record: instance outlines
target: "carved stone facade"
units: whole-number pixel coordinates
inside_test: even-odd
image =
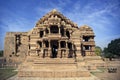
[[[48,13],[44,16],[38,21],[33,29],[27,32],[8,32],[6,35],[5,40],[4,55],[6,58],[7,62],[20,62],[26,58],[26,56],[40,56],[40,58],[74,58],[82,56],[90,56],[95,55],[94,53],[95,45],[94,38],[95,36],[93,31],[90,27],[86,25],[79,27],[74,23],[61,14],[61,13],[54,9],[50,12]],[[20,60],[15,60],[18,59]]]
[[[4,58],[5,56],[7,62],[10,63],[21,63],[18,68],[18,76],[21,77],[38,77],[49,78],[78,77],[91,77],[89,70],[93,70],[100,66],[104,66],[104,62],[103,61],[102,62],[100,57],[95,55],[95,43],[94,38],[95,36],[93,31],[90,27],[86,25],[79,27],[74,23],[61,14],[61,13],[54,9],[54,10],[48,13],[44,16],[38,21],[33,29],[27,32],[8,32],[6,35],[5,39]]]

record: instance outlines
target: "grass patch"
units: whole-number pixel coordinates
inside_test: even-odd
[[[94,75],[96,75],[98,73],[104,73],[106,69],[104,68],[97,68],[101,71],[91,71],[90,73]]]
[[[17,74],[17,71],[13,71],[16,69],[7,68],[3,68],[3,70],[1,67],[0,72],[0,80],[5,80]]]
[[[102,71],[100,72],[105,72],[106,70],[106,68],[97,68]]]
[[[99,72],[89,72],[94,75]]]

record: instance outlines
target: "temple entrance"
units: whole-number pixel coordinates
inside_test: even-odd
[[[58,41],[56,40],[52,40],[51,43],[51,50],[52,54],[51,52],[51,58],[57,58],[58,50]]]

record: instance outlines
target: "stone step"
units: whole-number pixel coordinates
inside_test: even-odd
[[[69,70],[67,71],[72,70],[76,70],[77,69],[76,65],[78,64],[34,64],[32,65],[34,69],[39,69],[43,71],[62,71]]]
[[[87,61],[92,60],[101,60],[103,59],[99,56],[86,56],[85,55],[84,60],[89,60]]]
[[[35,59],[34,62],[36,64],[71,64],[69,63],[74,64],[75,62],[75,60],[70,58],[49,58],[43,59],[44,58],[40,59]]]
[[[18,74],[19,77],[34,77],[47,78],[65,78],[72,77],[70,78],[75,77],[90,77],[90,73],[87,71],[72,71],[74,70],[70,71],[41,71],[37,70],[39,71],[19,71]]]

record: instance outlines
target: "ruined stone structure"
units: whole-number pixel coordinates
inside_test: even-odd
[[[45,57],[44,58],[50,57],[48,58],[72,58],[78,56],[89,56],[94,55],[94,50],[95,46],[94,37],[95,36],[93,31],[90,27],[86,25],[79,27],[74,23],[68,19],[59,12],[55,10],[53,10],[47,14],[38,21],[33,29],[27,32],[9,32],[6,34],[5,41],[4,56],[6,57],[7,61],[12,61],[13,57],[15,57],[19,58],[19,57],[23,58],[26,56],[30,56],[37,55],[41,57],[41,58]]]
[[[24,62],[19,66],[19,70],[18,75],[21,76],[30,76],[49,77],[71,77],[90,76],[90,74],[86,68],[85,70],[85,66],[90,68],[91,63],[85,65],[89,60],[90,58],[88,57],[92,56],[95,60],[95,57],[96,59],[94,51],[95,47],[95,43],[94,38],[95,36],[93,31],[90,27],[86,25],[79,27],[74,23],[68,19],[63,15],[55,9],[48,13],[44,16],[38,21],[33,29],[27,32],[9,32],[6,34],[5,41],[4,56],[6,57],[6,61],[9,62],[16,62],[14,63],[20,62]],[[84,61],[82,60],[86,60],[86,62]],[[91,67],[94,68],[96,68],[95,67]],[[93,62],[92,65],[93,66]]]

